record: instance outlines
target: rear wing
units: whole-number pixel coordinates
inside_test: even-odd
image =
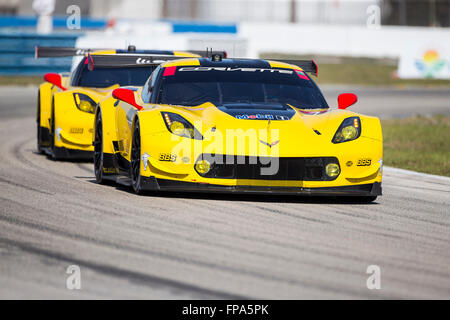
[[[176,60],[182,59],[184,57],[180,57],[168,55],[147,55],[129,54],[127,55],[88,55],[85,59],[84,63],[88,65],[89,70],[92,70],[96,67],[107,68],[120,68],[133,67],[156,66],[167,61]]]
[[[317,77],[318,75],[318,67],[314,60],[299,60],[271,59],[264,59],[267,60],[272,60],[289,64],[295,65],[299,67],[304,71],[310,73],[315,76]]]
[[[85,56],[91,53],[96,53],[101,54],[107,52],[111,54],[123,54],[144,55],[148,54],[157,55],[174,55],[176,51],[168,50],[136,50],[136,48],[132,46],[129,46],[128,49],[95,49],[63,47],[47,47],[35,46],[35,55],[36,59],[41,58],[53,58],[62,57],[81,56]],[[192,51],[186,51],[186,53],[190,53],[198,55],[202,57],[209,57],[213,54],[219,54],[226,59],[228,53],[224,51],[206,51],[194,50]],[[179,53],[183,51],[178,51]]]
[[[87,55],[85,64],[89,64],[89,68],[92,70],[95,66],[104,68],[113,67],[141,67],[145,65],[158,65],[167,61],[185,59],[184,57],[165,55],[145,55],[129,54],[127,55]],[[318,73],[318,67],[314,60],[273,60],[298,66],[304,71],[312,74],[317,77]]]

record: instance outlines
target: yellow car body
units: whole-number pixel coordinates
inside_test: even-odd
[[[378,118],[361,115],[345,109],[303,109],[290,106],[291,118],[265,116],[262,120],[246,118],[225,112],[223,108],[208,101],[194,106],[175,105],[150,102],[144,97],[152,82],[150,78],[145,87],[125,89],[128,97],[122,99],[118,89],[101,101],[96,110],[96,121],[93,139],[96,150],[94,158],[97,181],[101,183],[107,179],[131,185],[137,193],[145,190],[242,192],[350,196],[358,196],[371,201],[381,194],[383,147],[381,126]],[[339,143],[333,143],[335,136],[346,119],[351,119],[361,132],[355,140]],[[208,59],[183,59],[162,64],[160,71],[154,71],[152,77],[156,78],[171,67],[176,67],[178,72],[187,68],[201,66]],[[192,125],[189,135],[181,136],[168,129],[174,124],[165,118],[166,114],[177,119],[179,115]],[[267,66],[265,71],[271,72],[275,69],[292,70],[305,76],[302,69],[295,65],[272,61],[263,61]],[[332,166],[328,169],[330,162],[339,165],[339,174],[331,179],[324,170],[338,170]],[[260,169],[268,169],[272,166],[278,170],[266,175]],[[241,68],[253,68],[252,64],[247,65],[241,61]],[[233,160],[229,162],[219,155],[227,156]],[[233,60],[227,60],[230,66],[236,66]],[[205,166],[211,170],[204,175]],[[200,162],[207,159],[209,163]]]
[[[97,87],[93,86],[85,87],[74,84],[73,78],[77,71],[84,66],[84,59],[89,60],[89,57],[104,56],[126,56],[146,57],[148,52],[153,52],[157,53],[160,51],[149,50],[129,53],[119,50],[105,50],[89,53],[72,73],[65,73],[58,75],[62,78],[60,87],[52,83],[46,82],[40,85],[38,93],[37,110],[37,147],[39,152],[48,154],[54,159],[92,159],[93,148],[91,138],[93,130],[93,125],[94,117],[93,112],[86,112],[77,107],[77,97],[87,96],[92,100],[93,107],[110,92],[119,86],[115,84],[105,87]],[[199,55],[187,52],[175,51],[161,51],[163,53],[169,53],[173,56],[184,57],[198,57]],[[63,56],[70,54],[74,55],[81,52],[75,52],[77,49],[64,49],[60,48],[63,52]],[[66,53],[67,50],[75,51],[72,53]],[[155,66],[155,64],[149,72],[150,75]],[[58,50],[58,48],[49,48],[51,50]],[[56,52],[57,57],[62,53]],[[44,53],[44,47],[40,50]],[[144,55],[140,52],[146,52]],[[146,67],[150,67],[149,63]]]

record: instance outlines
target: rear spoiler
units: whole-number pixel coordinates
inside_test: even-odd
[[[184,59],[184,57],[165,55],[147,55],[127,54],[122,55],[87,55],[85,64],[89,64],[91,71],[95,66],[104,68],[111,67],[141,67],[144,65],[152,66],[153,65],[158,65],[164,62],[169,61]],[[304,72],[308,72],[317,77],[318,73],[318,67],[314,60],[274,60],[276,61],[299,66]]]
[[[136,54],[120,55],[89,55],[85,59],[85,64],[88,64],[89,70],[93,70],[95,67],[110,68],[117,68],[150,66],[156,66],[167,61],[176,60],[182,59],[183,57],[172,56],[168,55],[140,55]]]
[[[85,49],[81,48],[61,47],[45,47],[35,46],[35,55],[36,59],[41,58],[53,58],[62,57],[81,56],[85,56],[91,53],[97,52],[101,54],[101,52],[107,51],[112,52],[118,54],[123,54],[144,55],[148,54],[157,55],[174,55],[175,51],[169,50],[136,50],[136,48],[132,46],[129,46],[128,49]],[[185,52],[188,53],[196,54],[202,57],[209,57],[213,54],[219,54],[226,59],[228,53],[224,51],[206,51],[194,50]]]
[[[267,60],[272,60],[289,64],[295,65],[299,67],[304,71],[310,73],[315,76],[317,77],[318,75],[318,67],[314,60],[299,60],[271,59],[264,59]]]

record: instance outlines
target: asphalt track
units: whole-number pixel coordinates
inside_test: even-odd
[[[297,299],[308,298],[427,298],[450,299],[450,179],[385,168],[384,195],[371,205],[341,203],[328,199],[264,196],[165,194],[134,195],[129,189],[95,184],[91,163],[54,162],[35,153],[35,89],[0,88],[0,298],[48,298],[69,299],[90,298],[207,299],[240,298]],[[433,101],[425,113],[449,113],[450,93],[443,91],[436,93],[399,92],[379,94],[380,99],[398,107],[394,111],[385,105],[380,109],[367,107],[370,103],[374,106],[376,92],[360,93],[361,108],[366,113],[395,116],[424,112],[421,101]],[[66,270],[69,265],[77,265],[81,268],[82,290],[66,290]],[[381,270],[381,290],[368,290],[366,286],[366,267],[377,264]],[[411,100],[418,108],[411,110],[403,104]],[[333,95],[336,88],[329,88],[327,94]]]

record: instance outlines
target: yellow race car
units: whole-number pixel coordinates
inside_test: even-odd
[[[317,67],[313,61],[286,62],[251,59],[224,59],[219,54],[210,58],[193,58],[165,62],[156,69],[143,87],[124,87],[116,89],[96,107],[93,139],[95,176],[99,184],[109,179],[132,187],[137,194],[147,190],[265,193],[345,196],[354,196],[363,202],[375,200],[381,193],[383,154],[381,125],[378,118],[361,115],[344,109],[358,101],[354,94],[344,93],[338,97],[338,108],[330,109],[321,92],[308,73],[317,74]]]
[[[36,58],[51,57],[84,56],[72,73],[57,74],[49,73],[44,76],[45,82],[39,88],[37,106],[37,147],[39,152],[48,154],[54,159],[92,159],[93,147],[91,141],[91,136],[93,131],[94,113],[95,106],[104,96],[120,86],[129,85],[143,85],[156,66],[160,63],[174,57],[199,57],[200,55],[194,53],[160,50],[143,50],[137,51],[134,47],[130,47],[126,50],[97,50],[69,48],[43,47],[36,47]],[[94,63],[96,59],[101,59],[101,65]],[[124,65],[122,61],[128,61],[128,65]]]

